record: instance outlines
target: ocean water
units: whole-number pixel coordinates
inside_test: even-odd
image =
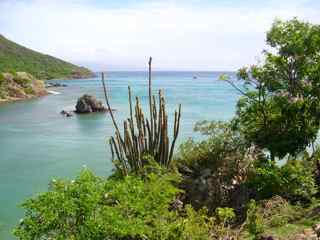
[[[101,176],[106,176],[112,172],[111,156],[107,141],[114,131],[110,116],[106,114],[77,115],[68,119],[60,115],[61,110],[73,110],[78,97],[85,93],[94,95],[103,102],[103,94],[100,78],[93,79],[60,81],[69,86],[65,88],[58,88],[59,95],[49,95],[45,97],[28,101],[9,103],[0,105],[0,239],[14,239],[11,233],[12,229],[23,215],[23,211],[19,206],[24,200],[46,190],[49,182],[52,178],[65,178],[72,179],[85,165]],[[180,102],[182,107],[181,129],[178,141],[180,143],[189,137],[196,137],[193,127],[196,122],[202,120],[228,120],[234,115],[236,102],[239,97],[238,93],[227,83],[217,80],[221,72],[153,72],[153,90],[156,94],[158,89],[163,89],[165,94],[169,118],[172,119],[175,110]],[[147,110],[147,72],[109,72],[107,76],[107,88],[110,93],[112,108],[116,109],[115,116],[119,124],[129,115],[127,85],[131,86],[133,94],[139,96],[145,109]],[[233,79],[235,73],[228,73]],[[192,78],[197,75],[197,79]]]

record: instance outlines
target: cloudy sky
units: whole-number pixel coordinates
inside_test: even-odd
[[[10,39],[33,49],[97,70],[144,70],[148,56],[153,56],[157,70],[235,70],[241,66],[253,63],[257,60],[261,52],[265,47],[265,34],[275,18],[289,19],[295,16],[305,20],[320,24],[320,0],[209,0],[72,0],[0,0],[0,33]]]

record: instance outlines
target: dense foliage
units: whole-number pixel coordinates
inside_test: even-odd
[[[93,74],[87,68],[80,67],[53,57],[43,54],[37,52],[24,47],[13,42],[0,35],[0,72],[27,72],[33,75],[39,79],[53,79],[60,78],[84,77],[89,77]]]
[[[189,206],[183,209],[170,211],[170,207],[176,196],[181,191],[173,185],[179,178],[174,174],[164,174],[160,175],[153,173],[146,174],[144,178],[136,176],[128,176],[124,178],[113,176],[106,180],[96,176],[88,170],[84,170],[75,180],[71,181],[56,180],[52,181],[49,191],[25,202],[23,206],[26,210],[26,215],[15,231],[15,235],[21,239],[148,239],[208,239],[210,226],[210,220],[204,212],[197,213]]]
[[[243,90],[239,89],[243,95],[242,99],[238,103],[238,110],[235,120],[237,126],[247,140],[248,141],[257,145],[270,151],[272,158],[277,157],[283,158],[286,154],[295,155],[302,151],[310,144],[315,141],[319,129],[320,119],[320,94],[319,90],[320,82],[320,26],[298,21],[297,18],[286,22],[276,21],[267,35],[267,43],[272,49],[272,51],[264,51],[264,63],[241,69],[238,73],[238,78],[244,81],[244,86]]]
[[[313,169],[310,167],[305,165],[305,160],[292,160],[281,166],[277,166],[274,162],[270,161],[263,163],[257,163],[248,181],[248,185],[255,190],[255,197],[258,199],[264,199],[272,197],[278,195],[283,197],[293,202],[298,201],[302,202],[311,201],[312,197],[317,193],[317,189],[314,177],[312,171]]]

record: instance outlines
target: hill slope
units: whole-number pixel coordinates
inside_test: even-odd
[[[0,34],[0,72],[26,72],[30,73],[39,79],[69,78],[87,78],[93,76],[93,73],[89,70],[64,61],[51,56],[40,53],[27,48],[20,45],[7,39]]]

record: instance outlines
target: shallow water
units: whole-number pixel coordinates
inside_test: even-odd
[[[64,177],[71,178],[81,170],[84,164],[101,176],[110,174],[112,168],[109,147],[106,142],[113,132],[111,118],[106,114],[78,115],[71,118],[66,118],[60,115],[61,110],[72,110],[78,97],[85,93],[92,94],[103,100],[103,94],[100,79],[95,79],[62,81],[69,87],[55,89],[55,91],[62,93],[28,101],[11,103],[0,105],[0,239],[12,239],[11,231],[23,215],[23,211],[18,206],[27,198],[47,189],[48,183],[52,178]],[[192,130],[194,123],[200,120],[228,120],[234,115],[236,101],[239,96],[235,90],[226,83],[218,80],[219,72],[155,72],[153,76],[153,90],[164,89],[167,103],[169,117],[173,116],[174,110],[180,102],[182,106],[182,118],[179,142],[195,135]],[[128,116],[127,95],[127,85],[132,86],[133,95],[141,96],[142,103],[146,110],[147,92],[147,74],[143,72],[113,72],[108,74],[107,79],[108,89],[111,93],[111,106],[116,109],[115,115],[119,122]],[[195,74],[198,79],[192,79]]]

